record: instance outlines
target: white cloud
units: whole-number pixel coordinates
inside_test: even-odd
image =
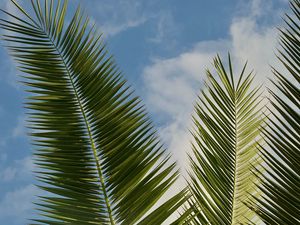
[[[277,43],[277,31],[273,23],[268,25],[262,25],[258,23],[258,18],[263,14],[272,13],[270,6],[266,7],[269,1],[265,2],[258,0],[252,0],[251,12],[246,15],[234,18],[230,27],[230,37],[226,40],[200,41],[194,48],[175,57],[167,59],[155,59],[151,65],[147,66],[144,70],[143,75],[146,92],[146,100],[148,107],[155,115],[163,115],[167,120],[159,129],[161,136],[178,161],[181,167],[186,167],[186,153],[191,149],[190,140],[192,140],[188,130],[191,126],[191,115],[193,111],[193,104],[205,78],[205,69],[210,66],[214,56],[219,53],[226,62],[227,52],[230,51],[233,61],[235,72],[239,73],[244,63],[248,60],[248,68],[253,69],[257,74],[255,84],[265,83],[271,75],[270,66],[277,63],[275,54]]]
[[[149,104],[154,112],[166,113],[173,117],[177,117],[183,113],[186,114],[186,108],[190,106],[192,102],[191,99],[194,99],[196,95],[195,89],[200,88],[200,85],[203,80],[203,72],[206,67],[211,64],[211,60],[216,55],[216,50],[224,52],[229,47],[229,43],[225,40],[220,40],[218,41],[207,41],[198,43],[193,49],[174,58],[168,59],[155,59],[152,65],[146,67],[143,72],[144,81],[148,95]]]

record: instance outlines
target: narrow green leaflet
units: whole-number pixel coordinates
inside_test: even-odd
[[[176,195],[153,211],[152,208],[175,181],[178,175],[174,163],[171,163],[160,143],[139,98],[135,97],[102,42],[100,34],[78,8],[70,22],[66,24],[67,1],[39,0],[31,0],[33,16],[28,13],[15,1],[11,0],[20,11],[15,15],[5,12],[9,19],[2,18],[0,25],[5,32],[2,38],[6,43],[10,53],[18,63],[18,69],[24,73],[24,82],[30,95],[26,105],[29,110],[29,125],[32,129],[33,143],[35,147],[35,162],[39,169],[36,175],[40,182],[40,188],[45,190],[45,195],[40,197],[37,203],[39,215],[37,219],[32,220],[33,224],[47,224],[51,225],[66,224],[78,225],[93,224],[122,224],[126,225],[137,224],[161,224],[179,207],[184,199],[184,193]]]

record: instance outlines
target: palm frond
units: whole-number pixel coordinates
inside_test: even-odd
[[[100,36],[79,7],[68,25],[66,23],[67,1],[39,0],[31,0],[33,16],[28,13],[15,1],[11,0],[18,9],[21,16],[5,12],[11,19],[1,19],[1,28],[10,32],[1,37],[8,43],[8,50],[18,63],[19,70],[26,74],[24,82],[31,94],[26,105],[29,110],[29,125],[32,130],[33,142],[35,149],[35,163],[40,168],[36,174],[41,183],[40,187],[47,192],[38,202],[39,218],[33,220],[35,224],[81,224],[160,224],[172,214],[184,199],[183,194],[176,195],[151,213],[151,209],[174,182],[178,176],[174,163],[171,163],[158,139],[150,121],[139,99],[134,96],[111,56],[109,56]]]
[[[259,205],[253,205],[258,214],[266,224],[285,224],[289,225],[300,224],[300,129],[300,49],[300,0],[291,0],[290,7],[293,12],[292,16],[286,15],[286,29],[281,29],[280,43],[283,51],[279,51],[279,59],[286,69],[287,74],[283,74],[275,69],[272,69],[276,79],[273,84],[277,87],[277,91],[270,91],[272,97],[270,113],[269,124],[264,131],[264,135],[267,145],[265,148],[261,148],[261,152],[266,162],[267,174],[260,174],[262,177],[262,186],[260,187],[264,195],[262,199],[258,199]]]
[[[245,74],[246,64],[239,76],[238,82],[235,82],[231,61],[229,55],[229,71],[226,70],[219,56],[213,60],[217,75],[215,78],[210,71],[207,71],[207,77],[206,90],[202,90],[201,94],[195,107],[196,114],[193,118],[195,129],[192,133],[194,138],[193,149],[193,153],[190,157],[191,168],[189,185],[192,195],[192,200],[194,205],[190,216],[191,220],[186,224],[205,224],[220,225],[245,224],[249,221],[256,221],[255,213],[249,210],[245,204],[248,200],[251,193],[257,195],[255,185],[257,178],[252,174],[251,170],[255,168],[259,169],[261,161],[258,156],[257,145],[259,141],[260,127],[263,121],[262,113],[261,94],[260,87],[252,88],[252,82],[254,78],[253,73]]]

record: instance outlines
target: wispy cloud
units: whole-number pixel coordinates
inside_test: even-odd
[[[0,221],[10,221],[9,224],[12,225],[26,224],[28,222],[27,219],[32,218],[33,202],[36,196],[40,193],[40,190],[35,186],[31,184],[28,185],[24,186],[23,186],[10,192],[6,193],[0,202]]]
[[[12,131],[12,138],[15,138],[25,136],[25,123],[26,117],[22,115],[18,117],[17,122],[15,126]]]
[[[154,17],[152,18],[155,20],[156,24],[156,29],[154,33],[154,36],[149,38],[148,41],[157,44],[159,44],[165,42],[168,38],[168,46],[171,44],[170,41],[169,37],[177,33],[179,29],[178,25],[176,25],[174,21],[173,14],[169,11],[163,11],[159,13]]]
[[[41,192],[38,188],[31,184],[23,184],[11,191],[4,193],[0,199],[0,221],[10,221],[9,224],[14,225],[24,224],[28,221],[25,220],[32,217],[33,205],[32,203],[36,195]],[[0,179],[3,185],[14,184],[15,188],[20,182],[23,183],[32,182],[32,176],[33,164],[32,157],[28,156],[24,158],[19,160],[14,160],[12,164],[5,168],[1,168],[0,175]],[[3,160],[6,160],[6,155],[1,154],[0,160],[2,160],[2,155],[4,156]]]
[[[5,168],[1,169],[0,174],[0,180],[4,182],[8,182],[24,180],[28,179],[31,177],[31,173],[34,167],[33,164],[32,158],[29,156],[26,157],[20,160],[16,160],[9,166]]]
[[[97,22],[98,25],[106,37],[110,37],[132,28],[137,27],[143,24],[152,17],[147,13],[143,6],[141,1],[133,0],[122,1],[122,0],[105,0],[95,3],[95,1],[86,3],[89,10],[94,15],[92,19]]]
[[[19,138],[25,138],[26,136],[26,132],[25,123],[26,117],[23,115],[19,115],[21,116],[18,116],[15,124],[7,134],[7,135],[0,137],[0,148],[2,145],[2,147],[6,145],[9,141],[12,141]]]
[[[105,23],[100,26],[102,31],[106,37],[115,35],[131,28],[137,27],[141,25],[147,21],[147,18],[145,17],[141,17],[143,18],[133,19],[128,19],[124,22],[120,23],[121,22],[111,23]]]

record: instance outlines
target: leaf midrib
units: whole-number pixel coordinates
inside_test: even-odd
[[[71,83],[72,88],[74,92],[75,97],[80,109],[80,111],[82,114],[88,135],[96,165],[100,183],[101,188],[104,196],[108,214],[111,225],[115,225],[116,224],[113,217],[112,212],[111,206],[109,200],[107,191],[105,187],[105,181],[100,163],[100,160],[97,154],[97,150],[88,119],[85,112],[79,96],[77,91],[72,77],[70,71],[68,67],[65,59],[63,55],[49,35],[45,30],[40,27],[41,31],[44,32],[49,41],[57,52],[63,64],[66,69],[68,77]]]
[[[238,158],[237,160],[238,150],[238,135],[237,114],[237,105],[236,92],[233,86],[234,94],[233,98],[234,110],[234,146],[235,156],[234,170],[233,191],[232,200],[231,219],[231,225],[234,225],[235,213],[236,196],[237,190],[237,164]]]

